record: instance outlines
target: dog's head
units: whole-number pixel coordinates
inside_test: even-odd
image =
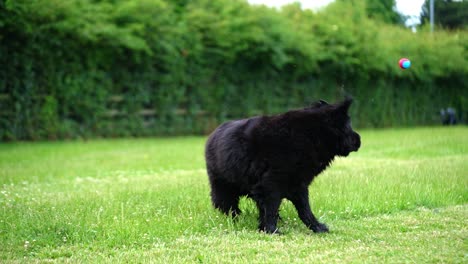
[[[360,135],[353,130],[351,125],[351,121],[348,112],[353,100],[349,96],[343,101],[338,103],[330,106],[330,116],[329,120],[332,131],[336,138],[336,151],[338,156],[347,156],[350,152],[357,151],[360,147],[361,144]]]

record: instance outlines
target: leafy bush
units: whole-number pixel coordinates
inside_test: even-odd
[[[353,120],[362,127],[406,126],[438,123],[437,113],[441,107],[454,106],[466,120],[467,108],[466,87],[468,72],[467,31],[429,33],[424,27],[416,34],[402,27],[369,18],[368,9],[363,1],[338,1],[319,12],[303,10],[295,3],[280,10],[248,5],[246,1],[208,0],[185,1],[145,0],[66,0],[9,0],[0,2],[0,114],[0,136],[3,140],[26,139],[46,139],[101,136],[142,136],[207,133],[223,120],[259,114],[269,114],[303,106],[318,98],[335,101],[344,90],[356,97],[356,107],[352,108]],[[396,64],[401,57],[409,57],[413,63],[412,69],[402,71]]]

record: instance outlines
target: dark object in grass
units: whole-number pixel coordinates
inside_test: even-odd
[[[317,102],[311,106],[300,110],[289,111],[285,113],[271,116],[261,116],[227,122],[219,126],[210,136],[206,144],[205,155],[208,175],[211,187],[211,197],[213,205],[224,213],[234,217],[241,213],[238,205],[240,196],[248,196],[254,200],[259,210],[259,229],[267,233],[277,233],[278,209],[283,198],[289,199],[297,209],[300,218],[306,226],[315,232],[328,232],[327,226],[319,222],[312,212],[309,203],[308,187],[314,178],[331,164],[335,156],[347,156],[350,152],[358,150],[361,144],[359,135],[352,130],[348,111],[353,99],[347,98],[342,102],[335,104],[329,104],[324,101]]]
[[[446,109],[441,109],[440,112],[442,123],[444,125],[455,125],[457,124],[456,111],[454,108],[449,107]]]

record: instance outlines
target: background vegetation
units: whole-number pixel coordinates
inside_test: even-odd
[[[448,29],[468,29],[468,16],[466,15],[468,12],[468,0],[434,0],[434,24],[440,27],[441,26]],[[421,20],[422,24],[429,23],[430,17],[430,5],[429,0],[425,0],[422,10],[421,15]]]
[[[439,123],[438,111],[443,107],[454,106],[463,120],[467,118],[468,31],[438,31],[431,35],[424,26],[414,33],[397,22],[398,16],[372,12],[387,7],[387,0],[381,5],[366,5],[366,1],[337,1],[320,12],[304,11],[296,4],[277,10],[261,6],[251,6],[244,0],[194,0],[67,0],[0,0],[0,131],[1,140],[87,137],[92,136],[138,136],[206,133],[222,121],[251,115],[276,113],[291,108],[297,108],[320,98],[334,101],[345,90],[356,98],[353,115],[355,125],[362,127],[404,126]],[[411,69],[403,71],[396,66],[401,57],[411,58],[413,65]]]

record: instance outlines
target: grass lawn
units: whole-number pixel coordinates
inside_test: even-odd
[[[316,235],[303,226],[291,202],[284,201],[281,207],[279,227],[284,235],[267,235],[257,231],[257,213],[254,203],[247,199],[241,200],[242,215],[235,222],[214,210],[211,205],[203,154],[205,137],[100,140],[65,142],[16,143],[0,144],[0,263],[32,262],[137,263],[310,263],[314,262],[389,263],[468,263],[468,127],[461,127],[427,128],[359,131],[362,137],[362,146],[359,152],[351,154],[348,158],[335,160],[332,166],[316,179],[310,188],[312,208],[316,215],[330,227],[331,233]]]

